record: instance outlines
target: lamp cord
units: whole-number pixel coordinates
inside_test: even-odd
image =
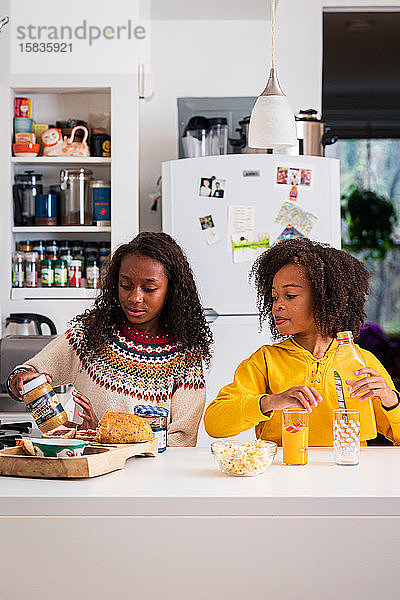
[[[271,44],[272,68],[275,69],[275,0],[271,0],[271,23],[272,37]]]

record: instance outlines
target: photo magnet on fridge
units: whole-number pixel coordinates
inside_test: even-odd
[[[293,201],[297,200],[298,192],[298,187],[297,185],[293,185],[290,190],[289,195],[289,200]]]
[[[212,187],[213,181],[216,177],[201,177],[200,180],[199,192],[199,196],[208,197],[212,196]]]
[[[276,183],[278,184],[282,184],[287,185],[288,183],[288,168],[284,167],[277,167]]]
[[[310,187],[312,182],[312,170],[310,169],[301,169],[301,174],[300,185]]]
[[[290,168],[289,171],[289,182],[288,180],[289,185],[294,186],[298,186],[300,183],[300,168]]]
[[[226,180],[224,179],[219,179],[215,178],[212,182],[212,191],[211,196],[217,198],[223,198],[225,193],[226,184]]]
[[[203,235],[208,245],[212,245],[220,240],[220,238],[216,230],[212,215],[208,215],[203,217],[199,217],[199,219]]]

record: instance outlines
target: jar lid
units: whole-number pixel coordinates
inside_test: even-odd
[[[160,416],[167,417],[169,414],[169,410],[166,408],[157,406],[149,405],[136,405],[134,408],[134,414],[141,416]]]
[[[24,394],[25,394],[45,383],[47,383],[47,379],[46,375],[43,374],[23,384],[23,390]]]
[[[81,264],[81,260],[75,259],[70,262],[70,266],[73,267],[79,267],[80,269],[82,262]]]

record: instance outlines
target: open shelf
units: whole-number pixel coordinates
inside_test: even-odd
[[[22,226],[18,227],[12,227],[12,233],[78,233],[76,234],[85,233],[111,233],[111,226],[105,226],[101,227],[95,226],[32,226],[26,227]]]
[[[66,165],[70,164],[99,165],[111,165],[111,157],[61,157],[63,156],[55,157],[40,156],[36,157],[12,157],[11,160],[12,164],[20,164],[43,165]]]
[[[94,299],[99,293],[99,289],[81,288],[76,288],[39,287],[35,288],[12,288],[11,293],[11,300],[23,300],[30,299],[28,300],[41,299],[46,300],[73,299],[77,299],[81,300],[86,299]]]

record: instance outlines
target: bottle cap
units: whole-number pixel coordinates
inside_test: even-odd
[[[25,394],[45,383],[47,383],[47,379],[45,375],[41,375],[35,378],[34,378],[23,384],[23,390],[24,394]]]
[[[353,341],[353,336],[352,331],[344,331],[342,332],[338,332],[337,335],[337,340],[339,341],[348,340]]]

